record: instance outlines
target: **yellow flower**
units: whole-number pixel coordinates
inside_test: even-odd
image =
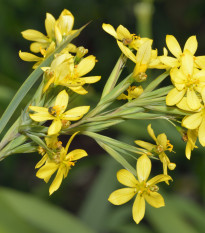
[[[23,60],[29,62],[36,62],[33,66],[32,68],[35,69],[40,65],[42,61],[48,57],[55,49],[55,44],[56,43],[52,42],[47,49],[40,49],[41,55],[44,57],[40,57],[33,54],[32,53],[24,52],[19,51],[19,57]]]
[[[134,221],[138,224],[143,218],[145,213],[145,200],[152,206],[156,208],[161,207],[165,205],[163,197],[157,192],[159,189],[156,184],[165,181],[172,180],[171,176],[161,174],[154,177],[148,181],[147,181],[150,174],[151,168],[151,162],[149,158],[144,153],[137,161],[137,173],[138,181],[133,174],[128,171],[124,169],[120,170],[117,174],[117,178],[119,182],[128,187],[126,188],[118,189],[111,194],[108,199],[112,204],[116,205],[120,205],[126,203],[136,195],[137,195],[134,202],[132,210],[133,217]]]
[[[205,109],[203,104],[199,110],[191,115],[187,116],[184,117],[182,121],[182,126],[192,131],[189,131],[190,134],[189,141],[190,139],[189,147],[187,148],[188,152],[187,153],[187,157],[190,158],[190,149],[193,148],[196,141],[196,133],[198,129],[198,135],[199,141],[202,146],[205,146]],[[180,106],[181,108],[183,107],[181,106]]]
[[[115,30],[112,25],[103,23],[102,27],[107,33],[111,35],[117,40],[121,41],[122,43],[125,47],[128,46],[130,48],[134,48],[132,49],[138,50],[141,45],[145,42],[151,39],[147,38],[139,38],[141,37],[134,35],[136,34],[131,34],[128,30],[128,29],[121,25],[120,24],[116,30]]]
[[[75,136],[78,132],[77,132],[71,136],[65,148],[63,146],[58,153],[56,153],[54,157],[48,161],[40,168],[36,174],[37,177],[45,180],[45,182],[48,182],[53,174],[57,171],[56,175],[53,181],[50,186],[49,191],[50,195],[59,188],[62,182],[63,178],[66,178],[71,167],[75,165],[75,162],[83,157],[87,156],[87,154],[85,150],[79,149],[72,150],[72,151],[68,153],[68,151],[70,144]]]
[[[187,142],[185,152],[187,159],[190,159],[191,157],[191,152],[194,148],[198,148],[197,147],[195,144],[197,139],[198,134],[198,130],[192,130],[188,129],[187,132]]]
[[[54,75],[52,79],[46,85],[44,89],[45,92],[49,87],[52,82],[55,86],[59,85],[65,86],[67,87],[73,91],[79,94],[83,95],[87,93],[87,92],[83,87],[83,85],[88,84],[94,83],[100,80],[101,76],[96,76],[82,77],[85,75],[89,72],[94,68],[96,62],[96,58],[92,55],[90,55],[85,58],[81,59],[79,63],[75,64],[74,58],[70,57],[71,59],[64,60],[63,62],[56,67],[52,67],[54,68]]]
[[[46,92],[48,88],[49,88],[51,84],[54,84],[56,76],[56,73],[62,73],[61,65],[63,62],[71,60],[74,57],[67,51],[64,52],[66,53],[58,54],[57,54],[52,62],[50,67],[44,67],[40,68],[44,71],[44,79],[45,83],[44,85],[43,92]]]
[[[129,88],[127,90],[128,94],[126,96],[123,92],[117,99],[119,100],[124,99],[130,100],[138,98],[143,92],[143,90],[142,86],[136,86],[138,87],[134,86],[129,86]]]
[[[35,41],[30,45],[30,50],[35,53],[37,53],[41,51],[41,49],[47,49],[53,41],[57,44],[58,44],[62,41],[64,37],[74,32],[72,30],[74,22],[74,18],[71,12],[65,9],[64,9],[61,14],[58,20],[54,20],[56,19],[49,13],[46,14],[45,26],[47,35],[45,35],[37,30],[29,29],[22,32],[22,36],[26,39],[30,41]]]
[[[57,44],[58,44],[65,38],[69,35],[70,35],[76,31],[72,30],[74,23],[74,18],[71,12],[66,9],[64,9],[61,13],[61,14],[57,20],[55,26],[55,36]]]
[[[47,147],[53,151],[53,153],[57,154],[62,148],[62,142],[60,141],[58,141],[58,139],[57,135],[51,135],[53,136],[49,136],[45,137],[45,139]],[[50,161],[50,157],[51,155],[49,156],[44,148],[40,147],[38,149],[39,154],[41,154],[43,156],[41,160],[36,164],[35,168],[39,168],[40,167],[45,163]],[[45,182],[47,182],[46,179]]]
[[[194,67],[194,60],[193,55],[188,51],[190,50],[185,50],[181,59],[182,64],[180,69],[176,68],[173,68],[170,73],[171,78],[172,82],[175,87],[175,88],[171,90],[168,94],[166,98],[166,104],[170,106],[174,105],[179,103],[186,94],[187,103],[190,109],[193,110],[199,109],[201,105],[200,100],[196,92],[197,92],[203,97],[205,93],[205,70],[199,70],[195,68]]]
[[[49,126],[48,131],[48,135],[50,135],[57,134],[61,129],[63,125],[63,121],[66,121],[69,127],[70,121],[76,121],[82,118],[84,114],[88,112],[90,107],[88,106],[82,106],[73,108],[65,112],[66,109],[68,104],[69,98],[68,93],[64,90],[57,95],[54,106],[48,108],[35,106],[29,106],[29,109],[36,112],[37,113],[31,114],[30,113],[30,118],[35,121],[40,122],[50,120],[52,120],[52,124]]]
[[[135,141],[136,144],[148,150],[149,151],[148,155],[150,153],[154,155],[158,155],[161,162],[162,162],[163,166],[163,172],[166,176],[167,174],[167,168],[171,169],[169,170],[174,170],[176,166],[176,164],[175,163],[171,163],[168,157],[165,153],[168,149],[168,151],[172,152],[173,148],[173,145],[171,145],[169,140],[168,140],[166,135],[164,133],[160,134],[156,137],[154,132],[152,128],[150,123],[147,128],[149,134],[156,143],[156,144],[149,143],[144,141],[138,140]]]
[[[176,58],[165,55],[164,56],[160,56],[160,59],[162,63],[172,68],[181,66],[181,61],[183,53],[187,50],[191,53],[194,58],[195,63],[194,64],[195,67],[200,68],[200,69],[205,68],[205,56],[202,56],[194,57],[194,55],[196,51],[198,46],[198,42],[197,41],[196,36],[192,36],[188,38],[186,42],[184,47],[183,52],[178,42],[174,36],[172,35],[167,35],[166,38],[166,43],[169,50],[175,57]]]
[[[139,48],[136,54],[136,55],[127,47],[123,45],[123,43],[119,41],[117,41],[118,45],[123,53],[131,60],[135,63],[136,63],[133,73],[133,77],[135,78],[137,82],[141,82],[146,80],[147,76],[146,73],[145,73],[148,68],[152,68],[163,69],[167,67],[163,65],[162,65],[161,61],[157,58],[157,52],[156,50],[152,50],[151,45],[152,47],[152,40],[148,40],[142,44]]]

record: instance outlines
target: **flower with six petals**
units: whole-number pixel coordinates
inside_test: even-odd
[[[125,169],[120,170],[117,174],[117,178],[119,182],[128,187],[126,188],[119,189],[110,194],[108,199],[112,204],[117,205],[121,205],[127,202],[132,199],[136,195],[137,195],[134,202],[132,209],[133,219],[137,224],[143,219],[145,212],[145,201],[153,207],[158,208],[164,206],[164,200],[162,196],[157,192],[159,188],[156,184],[164,181],[173,180],[170,176],[162,174],[156,176],[149,180],[148,179],[151,169],[151,162],[149,158],[144,153],[137,161],[137,173],[138,181],[132,173]]]
[[[66,91],[64,90],[57,95],[54,106],[48,108],[44,107],[33,106],[29,106],[29,109],[36,112],[36,113],[31,114],[29,115],[32,120],[39,122],[50,120],[52,120],[52,122],[48,129],[48,135],[53,135],[58,133],[61,129],[63,125],[63,121],[68,123],[65,125],[69,125],[71,120],[72,121],[76,121],[82,118],[84,114],[86,114],[89,110],[90,106],[82,106],[73,108],[69,110],[65,111],[67,107],[69,99],[69,97]]]
[[[59,188],[61,184],[63,179],[67,177],[68,173],[72,166],[74,166],[76,161],[86,156],[87,156],[87,154],[85,150],[79,149],[72,150],[72,151],[68,153],[68,150],[71,143],[73,139],[78,132],[75,132],[70,138],[65,148],[61,146],[60,152],[56,153],[54,157],[48,160],[46,160],[44,166],[42,161],[41,163],[42,167],[40,168],[36,174],[37,177],[43,179],[47,183],[50,179],[53,174],[57,171],[56,175],[53,181],[50,186],[49,191],[50,195]]]

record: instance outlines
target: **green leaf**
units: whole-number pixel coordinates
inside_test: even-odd
[[[95,141],[109,154],[118,162],[126,169],[131,172],[131,173],[135,175],[136,174],[136,170],[131,166],[123,156],[114,150],[110,147],[108,146],[104,143],[98,140]]]
[[[165,72],[152,81],[149,85],[145,88],[143,93],[146,94],[144,93],[150,92],[156,88],[169,74],[170,72],[169,70]]]
[[[95,140],[99,140],[107,144],[109,144],[117,148],[120,148],[126,151],[129,151],[133,153],[140,153],[142,154],[143,149],[139,149],[136,147],[115,139],[95,133],[87,131],[85,131],[81,134],[86,135],[94,139]]]
[[[175,107],[169,107],[164,105],[162,106],[149,105],[151,106],[145,106],[145,108],[152,110],[166,113],[170,115],[171,114],[178,115],[182,116],[180,115],[189,115],[189,113],[185,111],[181,110],[180,109]]]
[[[55,53],[58,53],[67,46],[67,44],[71,42],[74,38],[78,36],[80,32],[84,29],[86,25],[85,25],[76,32],[70,36],[62,43],[56,49],[49,57],[42,62],[38,68],[34,70],[31,74],[25,81],[19,89],[15,95],[5,111],[0,120],[0,133],[1,133],[13,114],[23,99],[32,87],[40,77],[42,75],[43,71],[41,68],[49,65],[53,59]]]
[[[127,60],[127,57],[123,54],[122,53],[116,64],[105,85],[102,93],[101,99],[105,96],[115,87],[116,83],[117,82],[120,75]]]
[[[19,231],[16,229],[13,231],[6,231],[9,233],[24,233],[22,232],[29,233],[35,233],[39,232],[52,233],[69,233],[67,232],[76,233],[94,233],[94,231],[90,229],[78,219],[69,213],[64,210],[54,206],[39,199],[31,195],[25,194],[12,190],[5,188],[0,188],[0,201],[6,204],[5,209],[1,209],[3,214],[1,217],[2,218],[5,212],[11,211],[17,215],[17,221],[20,217],[30,228],[31,226],[36,227],[33,229],[38,229],[38,231],[29,231],[28,228],[24,231]],[[11,225],[13,224],[11,218],[10,224],[7,218],[7,223]]]
[[[49,149],[45,143],[37,136],[29,133],[25,134],[33,141],[38,145],[45,149],[47,151],[48,155],[52,155],[53,153],[53,151]]]

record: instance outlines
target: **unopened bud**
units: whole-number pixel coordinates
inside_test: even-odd
[[[169,162],[168,167],[170,170],[174,170],[176,166],[176,164],[174,163],[170,163]]]
[[[82,58],[84,55],[88,53],[88,49],[86,49],[82,46],[81,46],[77,48],[76,57],[77,55],[78,59]]]
[[[159,187],[156,185],[151,186],[149,189],[151,190],[149,191],[156,192],[159,190]]]
[[[143,72],[141,72],[137,74],[135,78],[135,79],[137,82],[141,82],[146,81],[147,77],[147,74]]]

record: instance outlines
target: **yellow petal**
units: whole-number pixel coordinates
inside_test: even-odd
[[[74,17],[71,12],[66,9],[64,9],[59,17],[59,19],[57,21],[58,26],[63,36],[64,35],[68,35],[72,29],[74,24]]]
[[[46,31],[49,38],[53,38],[55,35],[54,30],[55,32],[55,23],[56,21],[52,14],[48,13],[46,13],[46,17],[45,24]]]
[[[40,161],[36,164],[35,169],[39,168],[40,167],[45,163],[48,158],[48,156],[49,155],[45,154]]]
[[[55,163],[47,163],[39,169],[36,174],[37,177],[43,179],[47,179],[45,178],[49,177],[58,169],[59,165]]]
[[[121,40],[126,39],[131,39],[132,37],[130,33],[124,26],[120,25],[119,25],[116,31],[117,33],[117,39]]]
[[[161,135],[160,133],[157,137],[157,144],[163,146],[164,149],[166,149],[167,145],[167,137],[163,132]]]
[[[188,129],[194,129],[199,128],[197,127],[201,124],[202,120],[202,116],[201,112],[197,113],[196,113],[189,116],[184,117],[182,121],[182,126],[187,128]]]
[[[86,74],[91,71],[94,67],[96,62],[95,56],[91,55],[81,60],[79,64],[78,64],[76,69],[77,73],[79,76],[80,77]]]
[[[190,107],[188,105],[187,101],[187,97],[183,97],[182,99],[176,106],[181,109],[187,111],[191,111]]]
[[[73,56],[70,54],[62,54],[60,55],[59,55],[52,61],[51,66],[54,70],[55,69],[64,62],[68,60],[70,60],[67,62],[73,62]],[[66,69],[67,72],[68,72],[66,68],[66,66],[70,65],[67,63],[66,63],[62,66],[64,67],[60,67],[59,72],[62,72],[62,69]],[[62,76],[66,75],[68,74],[66,73]]]
[[[82,86],[76,87],[71,87],[69,86],[70,89],[78,94],[83,95],[87,94],[88,93]]]
[[[44,85],[43,92],[44,94],[46,92],[52,83],[54,83],[55,79],[55,75],[54,77],[50,78],[46,84]]]
[[[50,186],[49,191],[49,195],[50,195],[59,188],[61,184],[63,179],[63,173],[64,175],[63,170],[64,169],[59,168],[59,169],[51,185]]]
[[[184,48],[184,52],[186,49],[190,51],[192,55],[194,55],[196,51],[198,46],[198,42],[197,41],[196,36],[193,36],[189,37],[185,44]]]
[[[81,107],[76,107],[65,112],[63,115],[62,119],[68,120],[72,120],[70,121],[75,120],[73,121],[78,120],[83,117],[83,115],[87,113],[89,111],[90,107],[91,106],[79,106]]]
[[[205,69],[205,56],[198,56],[196,57],[195,58],[195,62],[198,66],[200,69]]]
[[[187,159],[190,159],[191,155],[191,151],[195,148],[198,148],[195,145],[197,138],[198,134],[197,130],[188,130],[187,132],[188,140],[186,146],[185,154],[186,154]]]
[[[136,62],[139,62],[141,64],[148,64],[149,60],[150,62],[151,54],[151,48],[152,42],[153,41],[149,40],[147,41],[140,46],[137,52],[136,58]]]
[[[161,161],[163,165],[163,171],[164,175],[167,175],[167,168],[169,163],[170,163],[169,159],[165,153],[163,151],[160,155],[159,153],[160,162]],[[169,184],[168,181],[164,181],[168,184]]]
[[[205,82],[205,70],[199,70],[197,69],[193,76],[194,76],[194,79],[199,79],[200,82]]]
[[[187,103],[190,109],[192,110],[196,110],[200,108],[201,106],[201,105],[200,101],[198,97],[193,89],[188,88],[187,91]]]
[[[80,159],[88,155],[86,151],[81,149],[76,149],[72,151],[66,155],[65,160],[75,161]]]
[[[184,97],[186,90],[187,89],[184,89],[180,91],[179,91],[175,88],[173,88],[168,94],[166,97],[166,103],[168,106],[172,106],[180,102],[183,97]]]
[[[40,112],[39,113],[29,114],[30,118],[35,121],[40,122],[49,120],[53,120],[55,118],[47,112],[48,113]]]
[[[179,58],[182,53],[181,47],[180,46],[178,42],[175,37],[171,35],[167,35],[166,38],[166,42],[167,46],[170,51],[175,57]]]
[[[83,82],[88,83],[93,83],[98,82],[101,78],[101,76],[92,76],[88,77],[80,78]]]
[[[177,59],[172,57],[166,56],[160,56],[159,58],[161,62],[169,67],[178,67],[179,65],[179,63]]]
[[[139,140],[135,140],[135,143],[141,147],[147,149],[149,151],[150,151],[154,148],[156,147],[156,146],[150,143],[143,141]]]
[[[203,119],[199,128],[198,135],[200,144],[204,147],[205,145],[205,120],[203,116]]]
[[[61,113],[64,112],[67,107],[69,99],[69,97],[66,91],[64,90],[60,92],[57,96],[55,102],[55,106],[59,106],[61,110]]]
[[[77,132],[76,132],[70,137],[68,142],[67,143],[66,147],[65,148],[65,152],[67,155],[67,152],[71,143],[74,138],[79,132],[78,130]]]
[[[205,102],[205,86],[204,86],[201,91],[201,96],[204,104]]]
[[[165,206],[164,200],[163,198],[159,193],[155,192],[150,192],[149,195],[147,194],[144,195],[145,200],[152,206],[156,208],[158,208],[164,206]]]
[[[170,180],[172,180],[172,178],[170,176],[162,174],[158,175],[149,180],[146,184],[150,186],[154,185],[158,183]]]
[[[138,194],[134,202],[132,210],[133,216],[134,221],[138,224],[143,218],[145,213],[145,202],[144,197],[139,194]]]
[[[136,56],[132,53],[130,49],[124,45],[123,44],[122,42],[118,41],[117,40],[118,45],[120,48],[122,52],[123,53],[124,53],[126,57],[127,57],[135,63],[136,63]]]
[[[117,40],[117,34],[115,30],[112,25],[103,23],[102,27],[104,31],[105,31],[109,34],[116,38]]]
[[[29,109],[36,112],[41,113],[41,112],[44,113],[48,113],[48,108],[35,106],[29,106]]]
[[[191,152],[193,148],[192,147],[191,143],[188,141],[186,145],[185,154],[188,160],[189,159],[190,161],[191,156]]]
[[[117,205],[121,205],[127,202],[131,199],[133,198],[133,197],[136,193],[134,188],[121,188],[123,189],[119,189],[111,193],[111,194],[108,199],[112,204]]]
[[[190,50],[185,50],[185,52],[183,54],[182,59],[182,63],[181,68],[184,74],[188,76],[188,75],[192,76],[193,72],[194,63],[194,59],[193,55],[188,51]]]
[[[151,124],[149,124],[147,128],[149,134],[156,143],[157,139],[153,130],[151,127]]]
[[[21,32],[23,37],[28,40],[33,41],[39,42],[43,43],[48,42],[48,39],[45,35],[40,32],[36,30],[35,30],[30,29],[26,30],[22,32]]]
[[[33,42],[32,44],[31,42],[30,49],[31,51],[35,53],[39,53],[41,49],[43,49],[47,48],[48,44],[48,43]]]
[[[117,178],[120,183],[126,186],[131,187],[136,187],[139,183],[136,179],[134,175],[127,170],[125,169],[121,169],[121,170],[117,172]]]
[[[187,81],[187,77],[185,75],[182,71],[181,69],[180,69],[175,68],[171,69],[170,73],[171,79],[175,86],[176,82],[178,84],[183,84]]]
[[[19,56],[22,60],[30,62],[37,61],[39,61],[43,59],[39,57],[30,53],[24,52],[19,51]]]
[[[48,131],[48,135],[53,135],[59,133],[61,129],[62,125],[61,120],[59,119],[54,119],[51,125],[49,126]]]
[[[150,174],[151,168],[151,162],[149,158],[145,154],[143,155],[139,158],[138,157],[137,164],[137,173],[138,179],[140,183],[144,181],[146,182]]]

